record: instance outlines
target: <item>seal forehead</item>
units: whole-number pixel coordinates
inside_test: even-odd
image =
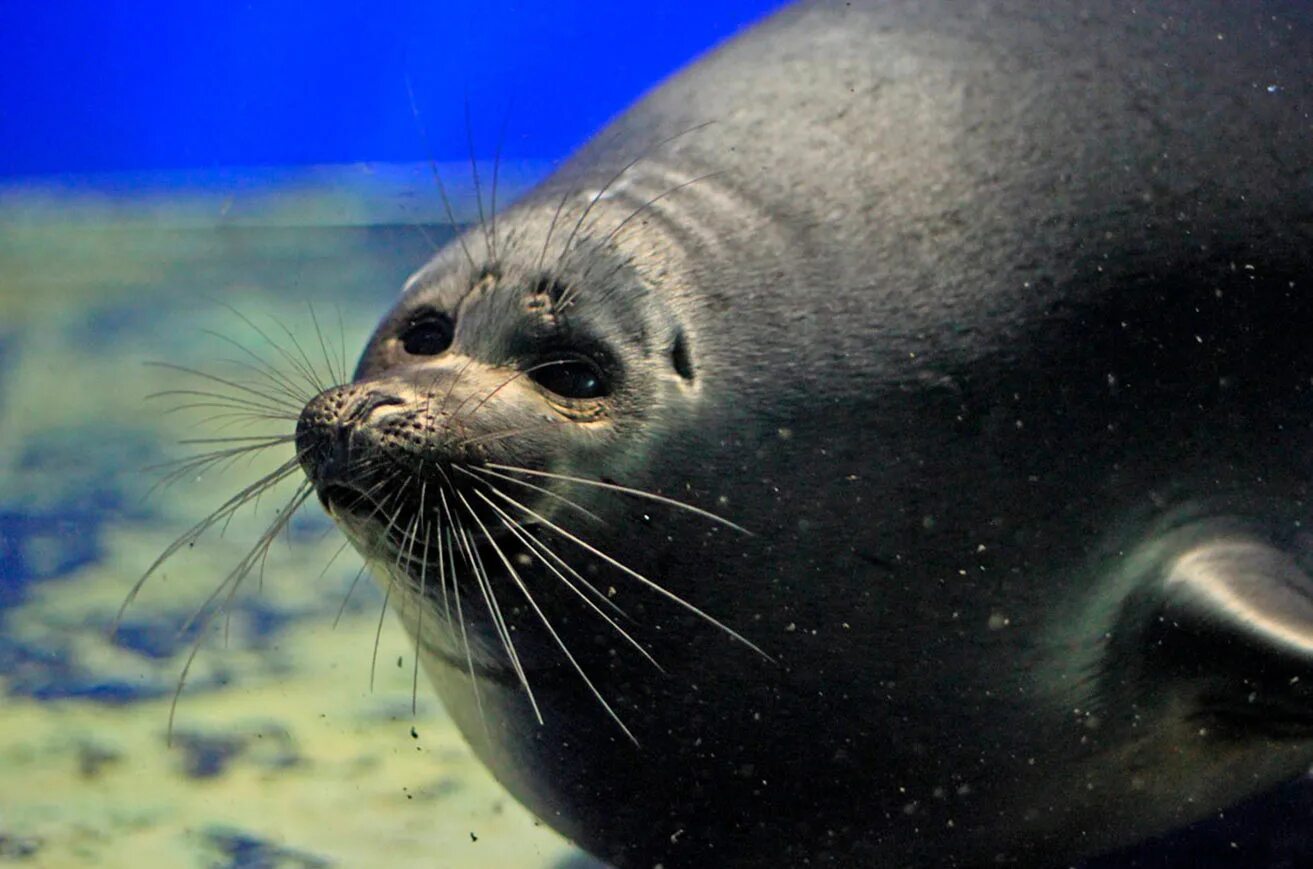
[[[655,332],[674,331],[669,313],[631,266],[608,251],[600,252],[577,263],[556,264],[550,268],[539,268],[537,251],[514,247],[501,253],[506,262],[488,264],[476,270],[468,263],[454,262],[446,250],[411,277],[389,318],[403,317],[408,310],[431,307],[456,316],[463,339],[484,342],[513,332],[525,337],[592,335],[598,340],[622,341],[647,349]],[[514,212],[503,220],[513,226]]]

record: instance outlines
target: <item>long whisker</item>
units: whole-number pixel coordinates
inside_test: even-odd
[[[640,582],[645,586],[722,630],[726,634],[742,643],[767,660],[774,662],[773,658],[756,645],[731,628],[685,599],[673,593],[573,534],[498,490],[494,489],[493,494],[525,513],[571,542]]]
[[[345,372],[339,374],[335,369],[332,355],[329,351],[325,337],[312,303],[306,301],[307,306],[320,348],[328,371],[330,381],[335,384],[342,384],[345,380]]]
[[[655,142],[626,164],[608,180],[594,195],[577,220],[563,246],[562,253],[558,258],[558,266],[570,249],[571,245],[587,217],[604,195],[619,178],[657,149],[685,135],[703,129],[715,121],[707,121],[685,129]]]
[[[465,418],[470,419],[488,401],[508,385],[521,377],[538,370],[552,366],[569,364],[570,360],[559,359],[561,360],[552,360],[534,365],[516,372],[507,378],[500,384],[481,399],[470,411]],[[474,393],[470,394],[451,413],[452,418],[456,418],[466,403],[473,398]]]
[[[381,609],[375,636],[370,670],[369,687],[371,693],[374,691],[377,659],[380,644],[382,627],[393,588],[396,580],[389,576],[386,586],[384,600]],[[391,532],[397,519],[404,508],[404,501],[398,498],[399,503],[397,509],[392,516],[383,532],[384,537]],[[399,559],[401,553],[398,549],[397,558]]]
[[[259,402],[249,399],[243,399],[229,394],[197,391],[175,390],[167,390],[150,394],[146,399],[152,399],[172,395],[195,395],[226,399],[232,401],[249,401],[251,405],[275,411],[292,409],[296,406],[288,400],[269,393],[255,387],[189,367],[161,361],[148,361],[141,363],[147,367],[158,368],[175,371],[228,387],[255,397]]]
[[[457,223],[451,203],[440,173],[429,138],[418,107],[409,73],[403,77],[412,114],[417,126],[426,152],[431,173],[436,184],[449,226],[467,260],[471,270],[477,270],[477,266]]]
[[[519,427],[467,438],[457,442],[456,447],[464,447],[476,444],[484,444],[494,442],[527,433],[540,431],[551,428],[557,428],[568,423],[556,420],[550,420],[535,425]]]
[[[279,483],[299,468],[299,455],[286,462],[270,473],[245,487],[221,504],[217,509],[185,531],[164,550],[135,582],[120,607],[112,623],[110,637],[115,635],[126,611],[149,579],[168,559],[181,549],[200,538],[204,532],[239,509],[246,503],[264,491]]]
[[[478,168],[475,152],[469,99],[467,93],[464,100],[464,116],[469,157],[480,227],[484,236],[485,245],[494,262],[496,262],[495,245],[489,233],[489,229],[485,216],[482,197],[480,174]]]
[[[480,492],[474,492],[497,513],[502,523],[510,533],[526,545],[544,566],[556,576],[577,596],[656,668],[664,674],[664,669],[627,631],[602,610],[568,578],[563,574],[530,542],[533,538],[522,525]]]
[[[536,265],[536,271],[541,272],[550,243],[565,205],[572,195],[578,192],[579,188],[575,186],[566,186],[563,191],[558,201],[543,241]],[[609,150],[611,145],[619,138],[621,132],[617,131],[610,135],[602,146],[604,150]]]
[[[143,497],[147,498],[157,490],[166,490],[186,476],[205,473],[212,469],[220,469],[233,464],[243,458],[253,459],[268,449],[284,445],[287,441],[254,443],[239,447],[209,452],[148,467],[146,472],[161,473],[161,478],[151,486]]]
[[[421,653],[420,637],[423,633],[423,618],[427,603],[427,586],[428,550],[431,539],[432,526],[426,523],[425,527],[424,556],[421,562],[420,581],[420,603],[418,609],[418,622],[415,634],[415,643],[412,676],[412,715],[416,714],[417,704],[419,661]]]
[[[196,611],[178,630],[178,636],[184,636],[202,615],[221,595],[224,590],[228,592],[223,610],[231,603],[242,581],[257,565],[299,508],[310,496],[312,489],[310,482],[303,479],[288,502],[247,553]]]
[[[600,523],[605,524],[601,516],[566,497],[542,487],[489,469],[485,467],[475,466],[469,469],[462,466],[454,466],[457,471],[469,476],[473,476],[472,471],[506,481],[527,488],[554,499]]]
[[[671,507],[684,510],[708,519],[746,535],[753,536],[751,532],[736,523],[710,512],[677,500],[634,488],[573,476],[489,462],[485,465],[490,468],[544,478],[555,479],[622,493],[664,504]]]
[[[638,216],[661,200],[681,190],[701,181],[723,174],[721,170],[706,173],[674,186],[649,199],[633,210],[604,236],[593,245],[593,249],[599,250],[605,247],[627,225]],[[562,307],[571,304],[580,292],[576,285],[557,303]]]
[[[344,320],[340,304],[335,304],[337,322],[338,326],[338,339],[340,370],[342,372],[344,383],[348,378],[347,376],[350,372],[347,356]]]
[[[498,261],[497,212],[497,199],[499,176],[503,148],[511,113],[508,105],[500,128],[494,157],[490,203],[490,234],[492,243],[491,255],[494,262]]]
[[[207,409],[219,409],[244,412],[252,416],[271,420],[288,421],[295,421],[296,417],[291,406],[271,406],[238,396],[202,390],[186,390],[179,389],[163,391],[146,396],[145,400],[155,400],[166,397],[185,396],[207,400],[186,402],[162,410],[161,414],[166,416],[186,410],[198,408]]]
[[[471,567],[496,630],[519,681],[525,692],[537,721],[541,724],[543,720],[536,699],[523,668],[489,578],[478,552],[470,538],[470,532],[464,528],[457,514],[453,511],[449,514],[457,524],[457,533],[460,540],[466,557]]]
[[[322,391],[318,378],[313,371],[313,365],[309,367],[274,339],[262,328],[252,320],[234,307],[226,303],[220,303],[235,316],[241,320],[268,344],[304,379],[311,390],[311,394],[316,394]]]
[[[488,725],[483,707],[477,674],[473,662],[473,657],[466,622],[463,617],[461,597],[455,563],[456,549],[452,531],[452,516],[443,491],[439,490],[442,508],[442,514],[447,520],[445,524],[445,534],[448,556],[446,560],[450,574],[451,587],[456,609],[456,616],[459,627],[477,711],[486,733]]]
[[[485,537],[505,567],[514,584],[520,591],[541,622],[595,698],[630,740],[637,746],[639,742],[594,683],[569,649],[537,602],[500,546],[465,498],[458,493],[470,515],[484,533]]]
[[[331,626],[336,629],[343,615],[351,597],[358,583],[368,569],[368,562],[364,562],[356,573],[345,594]]]
[[[299,355],[303,367],[311,384],[314,388],[316,394],[324,391],[330,385],[322,381],[320,374],[316,369],[309,355],[291,330],[282,321],[275,318],[275,322],[287,336],[292,345]]]
[[[293,381],[265,358],[231,337],[215,330],[203,329],[202,333],[211,336],[232,346],[251,359],[251,364],[240,360],[233,360],[234,364],[238,364],[264,378],[271,386],[275,387],[292,402],[302,404],[312,396],[303,390],[298,389]]]

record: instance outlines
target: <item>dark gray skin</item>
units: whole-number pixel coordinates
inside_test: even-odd
[[[548,824],[615,866],[1056,865],[1185,824],[1302,773],[1313,758],[1313,593],[1305,527],[1313,453],[1313,14],[1305,2],[891,2],[795,5],[718,49],[648,95],[526,199],[439,254],[413,278],[365,351],[355,381],[314,399],[298,426],[304,466],[329,510],[378,569],[446,706],[498,780]],[[665,670],[657,669],[507,531],[495,502],[629,614],[616,620]],[[489,462],[614,483],[675,499],[738,523],[750,536],[685,508],[566,480],[510,474],[547,492],[485,475]],[[511,632],[512,661],[472,565],[478,558]],[[549,521],[687,603],[682,605],[550,528]],[[434,544],[449,532],[470,534],[471,553]]]

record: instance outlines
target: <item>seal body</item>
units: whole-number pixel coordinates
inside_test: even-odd
[[[440,695],[479,756],[518,799],[584,848],[618,866],[1051,864],[1112,848],[1196,820],[1303,772],[1313,757],[1313,609],[1305,528],[1313,453],[1313,13],[1301,2],[890,1],[793,5],[714,51],[646,96],[528,197],[441,252],[412,279],[366,350],[355,379],[316,398],[302,416],[297,446],[325,504],[378,569]]]

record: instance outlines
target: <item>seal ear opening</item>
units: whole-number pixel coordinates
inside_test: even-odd
[[[671,352],[671,360],[676,373],[684,380],[691,383],[695,378],[693,366],[690,356],[685,335],[682,329],[676,332],[675,340]]]

